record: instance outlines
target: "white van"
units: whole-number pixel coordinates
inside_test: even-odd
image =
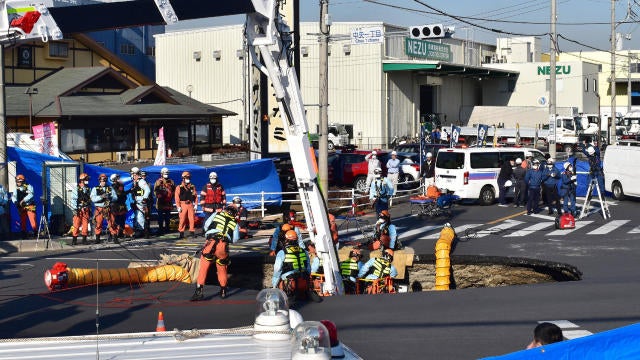
[[[616,200],[622,200],[626,195],[640,197],[640,169],[637,165],[640,154],[640,143],[634,141],[630,141],[608,146],[605,151],[603,161],[603,165],[605,181],[605,190],[611,192]]]
[[[498,193],[497,179],[500,171],[500,162],[518,158],[525,159],[525,153],[531,153],[532,157],[542,162],[546,161],[543,153],[535,149],[518,147],[505,147],[503,148],[459,148],[441,149],[437,154],[435,170],[435,184],[438,188],[452,191],[462,199],[478,199],[481,205],[489,205],[493,203]]]

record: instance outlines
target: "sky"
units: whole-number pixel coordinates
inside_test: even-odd
[[[509,32],[525,35],[540,35],[543,51],[548,51],[550,35],[551,0],[494,0],[490,1],[472,0],[329,0],[329,12],[334,22],[347,21],[383,21],[390,24],[409,27],[414,25],[437,24],[456,27],[455,37],[471,39],[475,41],[496,45],[496,37],[510,37]],[[557,32],[559,36],[559,51],[589,51],[593,48],[609,51],[610,47],[611,17],[611,0],[557,0]],[[617,31],[624,35],[629,35],[632,40],[625,40],[622,49],[640,49],[640,0],[615,0]],[[168,31],[244,23],[244,17],[240,16],[185,21],[167,28]],[[318,21],[320,9],[320,0],[301,0],[301,21]],[[454,17],[439,15],[444,12]]]

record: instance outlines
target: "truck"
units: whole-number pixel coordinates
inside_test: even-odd
[[[330,151],[334,150],[338,147],[348,147],[350,144],[350,135],[348,131],[346,126],[342,124],[332,124],[334,123],[328,125],[328,150]],[[319,136],[318,132],[313,134],[309,134],[309,138],[314,148],[316,148],[319,140]]]

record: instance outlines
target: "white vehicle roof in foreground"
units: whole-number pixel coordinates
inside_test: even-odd
[[[0,359],[64,359],[68,360],[85,359],[96,359],[98,353],[100,359],[110,359],[114,360],[129,359],[143,360],[148,359],[255,359],[291,359],[291,340],[256,340],[251,335],[253,326],[241,328],[175,331],[102,335],[17,339],[0,339]],[[344,359],[362,359],[349,348],[342,344],[345,355]]]

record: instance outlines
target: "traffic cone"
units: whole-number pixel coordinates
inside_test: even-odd
[[[166,330],[163,314],[162,312],[159,312],[158,317],[156,332],[165,332]]]

